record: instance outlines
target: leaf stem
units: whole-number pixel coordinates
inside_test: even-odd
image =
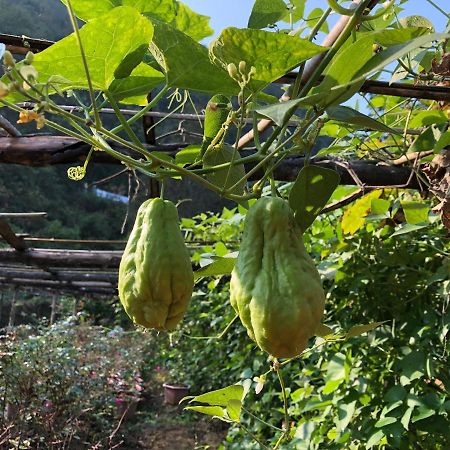
[[[123,129],[134,144],[142,148],[142,144],[141,142],[122,113],[118,104],[113,95],[107,90],[104,93],[115,113],[122,126]]]
[[[288,402],[286,392],[285,384],[282,375],[281,371],[281,367],[277,361],[275,363],[276,367],[276,371],[279,381],[282,393],[283,398],[284,416],[284,426],[283,433],[275,446],[272,450],[276,450],[282,442],[287,436],[289,432],[289,422],[290,422],[288,410]]]
[[[242,406],[241,409],[250,416],[256,420],[273,429],[277,431],[282,431],[284,430],[271,424],[265,421],[252,413],[248,410]]]
[[[76,38],[79,47],[88,85],[88,89],[94,113],[95,121],[97,127],[101,127],[101,120],[97,106],[95,94],[92,81],[90,74],[86,56],[82,42],[76,16],[74,12],[71,0],[67,0],[67,8],[69,13],[70,19]]]
[[[264,444],[252,433],[246,428],[243,424],[239,423],[239,427],[245,432],[255,441],[260,445],[262,449],[267,450],[271,450],[269,447]]]
[[[165,85],[161,90],[145,107],[141,109],[133,116],[127,120],[128,125],[131,125],[142,117],[158,103],[159,101],[168,91],[170,89],[168,85]],[[122,124],[116,127],[110,130],[114,134],[115,134],[123,130]]]

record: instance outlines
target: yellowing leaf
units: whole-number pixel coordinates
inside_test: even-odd
[[[342,230],[344,234],[353,234],[361,228],[364,224],[364,218],[369,214],[371,207],[372,200],[380,197],[382,192],[381,190],[375,190],[358,200],[350,207],[345,211],[341,222]]]

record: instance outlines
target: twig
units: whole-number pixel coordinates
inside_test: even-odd
[[[108,439],[109,439],[109,446],[111,449],[112,444],[112,440],[119,430],[129,409],[130,408],[132,403],[130,402],[125,410],[122,415],[116,427],[110,435]]]
[[[432,149],[427,151],[414,152],[412,153],[406,154],[390,162],[390,164],[395,165],[401,165],[406,163],[410,161],[420,159],[431,155],[435,153]]]
[[[6,118],[1,115],[0,116],[0,128],[4,129],[9,135],[14,137],[18,137],[22,136],[22,135],[19,130],[12,125]]]
[[[370,189],[363,187],[363,188],[357,191],[352,193],[338,201],[336,201],[323,208],[320,213],[321,214],[329,213],[330,212],[345,206],[351,203],[364,195],[369,192],[373,190],[374,189]]]
[[[355,171],[348,162],[344,161],[343,162],[336,160],[332,162],[338,166],[345,168],[358,187],[362,188],[364,185],[358,176]]]
[[[87,185],[88,188],[102,184],[106,183],[125,173],[130,169],[126,168],[114,174],[99,180],[91,183]]]

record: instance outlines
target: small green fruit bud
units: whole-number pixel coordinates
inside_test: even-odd
[[[25,80],[29,81],[36,80],[38,76],[38,73],[34,66],[30,65],[25,65],[21,67],[20,67],[19,71],[21,75]]]
[[[230,63],[229,65],[228,63],[227,69],[230,77],[236,80],[238,77],[238,72],[235,64],[234,63]]]
[[[238,98],[238,102],[239,106],[242,106],[244,102],[244,98],[242,90],[240,93],[239,91]]]
[[[244,61],[240,61],[239,64],[239,71],[241,74],[245,74],[246,68],[246,62]]]
[[[3,57],[4,64],[8,67],[14,67],[15,65],[15,60],[11,52],[9,51],[5,51]]]
[[[32,64],[34,60],[34,55],[30,50],[26,55],[25,59],[24,60],[25,63],[28,64]]]

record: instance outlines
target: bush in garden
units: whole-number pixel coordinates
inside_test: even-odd
[[[119,328],[111,330],[85,325],[78,325],[73,317],[47,328],[35,329],[23,325],[3,336],[0,346],[2,356],[0,368],[0,398],[3,409],[2,428],[9,429],[8,439],[18,438],[30,442],[30,449],[42,444],[68,445],[72,442],[83,442],[93,445],[99,442],[108,442],[108,438],[117,425],[121,414],[129,404],[139,401],[144,386],[141,376],[145,356],[151,352],[149,341],[134,332],[125,332]]]

